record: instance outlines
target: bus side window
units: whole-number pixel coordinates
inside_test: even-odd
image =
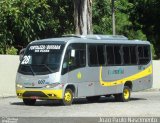
[[[129,65],[131,63],[130,60],[130,50],[129,46],[123,46],[123,59],[124,65]]]
[[[89,66],[98,66],[105,65],[105,61],[106,63],[105,59],[106,61],[105,54],[105,47],[104,46],[106,45],[102,45],[100,44],[96,45],[90,44],[92,45],[89,45],[88,51],[89,51],[88,55],[89,53]]]
[[[121,65],[122,63],[121,55],[120,50],[121,50],[121,46],[114,46],[114,50],[115,60],[115,65]]]
[[[98,58],[97,49],[96,45],[90,45],[88,46],[88,50],[89,54],[88,52],[89,56],[89,66],[98,66],[99,65],[98,62]]]
[[[114,54],[114,47],[112,46],[106,46],[106,50],[107,58],[107,64],[110,65],[114,65],[114,59],[115,61]]]
[[[137,59],[136,50],[136,46],[130,46],[130,53],[131,63],[132,65],[136,65],[137,63]]]
[[[65,54],[65,55],[62,67],[62,75],[63,75],[68,72],[69,60],[69,50],[67,50]]]
[[[148,46],[144,46],[144,57],[147,59],[151,58],[150,57],[150,47]]]
[[[138,52],[139,64],[147,64],[151,58],[150,59],[150,55],[149,51],[150,53],[150,49],[149,45],[145,45],[143,46],[139,46],[138,48]]]
[[[79,68],[87,66],[86,65],[86,44],[85,44],[73,43],[75,44],[70,44],[67,49],[64,60],[63,65],[62,75],[63,74],[64,74],[68,72]]]
[[[82,67],[86,66],[85,65],[86,60],[85,57],[85,50],[75,49],[75,56],[74,57],[70,56],[69,59],[69,71]]]
[[[105,56],[105,45],[97,45],[97,52],[99,65],[105,65],[106,60],[105,62],[106,59]]]

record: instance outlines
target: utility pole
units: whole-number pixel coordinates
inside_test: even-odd
[[[113,35],[116,35],[115,24],[115,10],[114,1],[116,0],[112,0],[112,27]]]

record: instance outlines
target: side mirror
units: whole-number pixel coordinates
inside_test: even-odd
[[[21,62],[24,55],[26,48],[24,48],[20,50],[19,57],[19,59]]]
[[[67,63],[65,63],[67,62],[63,63],[63,69],[66,69],[67,67]]]

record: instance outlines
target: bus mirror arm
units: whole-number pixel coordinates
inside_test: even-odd
[[[24,48],[20,50],[19,55],[19,59],[21,62],[24,55],[26,48]]]

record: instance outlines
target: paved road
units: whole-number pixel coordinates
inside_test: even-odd
[[[107,97],[101,98],[100,102],[92,103],[88,103],[84,98],[76,100],[75,100],[73,105],[71,106],[62,106],[56,102],[48,101],[38,101],[35,106],[25,106],[22,102],[22,100],[12,97],[14,98],[0,98],[0,117],[4,117],[2,116],[9,117],[80,117],[78,116],[84,117],[82,116],[89,117],[95,117],[93,116],[100,117],[120,117],[124,116],[135,117],[157,117],[155,116],[160,117],[160,91],[156,91],[158,92],[140,92],[132,93],[132,96],[131,101],[123,103],[124,102],[115,102],[113,98],[105,98]]]

